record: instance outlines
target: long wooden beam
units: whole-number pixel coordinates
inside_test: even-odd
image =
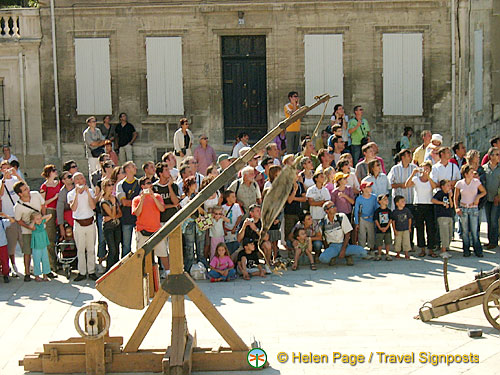
[[[186,219],[194,213],[196,209],[200,206],[213,194],[229,181],[234,178],[238,171],[271,141],[283,130],[296,121],[304,117],[309,111],[325,102],[331,98],[329,94],[323,94],[316,102],[309,106],[303,106],[296,111],[288,118],[282,121],[262,138],[244,155],[236,160],[189,202],[184,208],[179,211],[158,231],[142,246],[147,254],[153,251],[154,247],[176,228]]]

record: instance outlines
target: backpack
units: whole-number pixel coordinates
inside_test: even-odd
[[[396,153],[399,153],[401,150],[401,141],[399,141],[401,140],[397,141],[395,148],[396,146]]]

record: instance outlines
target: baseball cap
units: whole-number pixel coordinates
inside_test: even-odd
[[[360,189],[363,189],[367,187],[371,187],[373,184],[373,182],[371,181],[362,181],[361,186],[360,184]]]
[[[227,154],[223,154],[219,155],[219,156],[217,160],[217,162],[219,165],[221,161],[228,160],[230,159],[230,156]]]
[[[248,245],[249,244],[255,243],[253,242],[255,241],[251,238],[244,238],[242,242],[242,246],[244,247]]]
[[[334,177],[334,181],[337,182],[341,179],[349,177],[349,174],[345,174],[341,172],[337,172]]]
[[[330,208],[333,207],[335,207],[335,205],[332,201],[328,201],[324,203],[322,207],[325,212]]]

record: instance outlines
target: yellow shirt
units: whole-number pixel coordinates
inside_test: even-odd
[[[301,119],[300,121],[300,119],[290,125],[286,128],[286,131],[291,132],[300,132]],[[289,118],[292,113],[293,109],[292,105],[293,104],[289,103],[284,106],[285,117],[288,118]]]
[[[414,152],[413,155],[413,160],[415,164],[421,165],[424,161],[425,153],[425,149],[422,143]]]

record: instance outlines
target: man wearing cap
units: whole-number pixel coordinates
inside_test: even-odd
[[[198,163],[197,166],[197,170],[200,174],[205,176],[208,167],[216,162],[217,160],[216,154],[214,150],[208,143],[208,138],[205,134],[201,134],[199,140],[199,145],[194,151],[194,157]]]
[[[413,154],[413,163],[417,165],[421,165],[424,161],[426,150],[428,146],[431,142],[432,134],[430,130],[424,130],[421,132],[421,136],[423,143],[418,147],[417,147]]]
[[[248,147],[249,146],[248,141],[249,141],[249,137],[248,133],[244,132],[241,132],[238,136],[238,137],[240,140],[240,142],[236,144],[236,145],[233,150],[232,155],[232,157],[236,159],[237,158],[239,157],[239,150],[244,147]]]
[[[337,256],[339,259],[346,258],[346,264],[350,266],[354,265],[352,255],[366,256],[366,252],[365,249],[357,245],[350,245],[349,242],[350,236],[353,228],[347,217],[344,213],[338,213],[335,205],[332,201],[328,201],[323,204],[323,209],[327,216],[321,220],[319,227],[324,241],[325,249],[319,257],[320,262],[326,264],[335,265]]]

